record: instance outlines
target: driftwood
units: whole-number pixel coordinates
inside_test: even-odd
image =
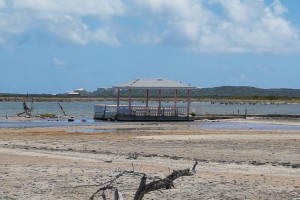
[[[146,194],[150,192],[162,189],[170,189],[173,187],[174,189],[174,186],[173,181],[182,176],[191,176],[195,174],[196,172],[196,170],[195,169],[198,163],[197,161],[196,161],[192,169],[193,170],[188,169],[180,170],[175,170],[169,175],[165,178],[160,180],[154,181],[147,184],[146,185],[147,177],[148,176],[143,176],[141,179],[141,181],[138,189],[135,195],[134,200],[142,200],[145,194]]]
[[[106,197],[105,191],[108,190],[114,190],[114,200],[123,200],[122,194],[116,187],[110,186],[104,186],[106,187],[99,188],[90,198],[90,200],[94,200],[96,194],[97,194],[101,191],[102,191],[102,195],[101,195],[103,200],[104,200],[108,199]]]
[[[20,113],[17,113],[17,116],[21,116],[21,115],[25,114],[26,117],[31,117],[31,115],[33,108],[33,102],[34,102],[32,98],[31,104],[29,107],[24,99],[23,104],[23,109],[24,111]]]
[[[58,104],[64,115],[64,116],[68,116],[67,115],[64,110],[60,103],[58,103]]]
[[[102,199],[105,200],[106,200],[105,190],[113,190],[115,191],[114,200],[123,200],[123,198],[121,192],[115,187],[111,185],[116,181],[116,180],[122,176],[127,173],[130,174],[141,175],[133,171],[129,171],[125,170],[126,171],[123,171],[117,175],[116,176],[115,178],[105,183],[101,184],[102,186],[105,185],[105,186],[100,188],[91,196],[89,200],[94,200],[95,196],[96,195],[100,192],[102,191]],[[79,187],[94,186],[101,186],[99,185],[84,185],[82,186]]]
[[[86,185],[76,186],[78,187],[99,186],[103,186],[93,193],[89,200],[94,200],[95,196],[102,191],[102,199],[104,200],[108,199],[106,197],[105,191],[110,190],[114,191],[114,200],[123,200],[122,193],[117,189],[119,188],[114,187],[113,184],[116,180],[125,174],[129,174],[134,175],[141,176],[141,180],[138,188],[135,194],[134,199],[135,200],[142,200],[147,193],[158,190],[165,189],[169,189],[174,188],[174,186],[173,182],[177,179],[182,176],[191,176],[195,174],[196,170],[195,169],[199,161],[195,161],[195,163],[191,169],[175,170],[165,178],[153,181],[147,184],[147,179],[154,179],[151,177],[147,176],[147,174],[143,173],[135,172],[134,169],[134,165],[133,167],[133,171],[129,171],[125,170],[118,174],[116,177],[109,181],[100,185]]]

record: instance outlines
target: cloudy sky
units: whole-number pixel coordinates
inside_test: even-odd
[[[27,93],[59,93],[78,88],[85,88],[91,92],[99,87],[110,87],[137,78],[168,78],[185,82],[197,87],[210,87],[228,85],[242,85],[266,88],[300,88],[300,0],[294,0],[111,0],[0,0],[0,92]]]

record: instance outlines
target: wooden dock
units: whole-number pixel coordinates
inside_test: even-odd
[[[133,121],[194,121],[194,117],[186,115],[188,110],[187,107],[161,107],[151,106],[147,107],[143,106],[131,106],[129,110],[127,105],[120,105],[118,108],[114,105],[95,105],[95,113],[94,118],[102,120]]]
[[[116,120],[119,121],[138,121],[142,122],[153,121],[194,121],[195,119],[194,117],[180,116],[131,116],[133,115],[129,116],[120,115],[116,116]]]

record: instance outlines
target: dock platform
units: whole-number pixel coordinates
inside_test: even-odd
[[[107,105],[99,104],[94,107],[95,112],[94,119],[104,120],[119,121],[194,121],[193,117],[187,115],[187,107],[158,107],[150,106],[152,107],[138,106],[131,106],[131,109],[129,110],[127,105],[119,105],[118,107],[115,105]]]

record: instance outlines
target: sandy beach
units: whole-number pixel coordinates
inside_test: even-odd
[[[145,199],[279,199],[300,199],[300,131],[270,130],[201,130],[185,129],[183,123],[118,123],[109,125],[55,127],[17,128],[0,128],[0,199],[88,199],[105,182],[111,180],[123,170],[133,170],[157,177],[163,178],[175,170],[189,168],[193,166],[195,158],[199,162],[195,176],[182,177],[176,180],[174,189],[157,191],[146,194]],[[114,184],[122,193],[124,199],[132,199],[142,177],[128,174],[117,179]],[[112,199],[112,194],[107,191],[108,199]],[[101,200],[101,192],[96,198]],[[298,123],[281,121],[280,123]],[[266,123],[263,121],[255,120],[259,123]]]

